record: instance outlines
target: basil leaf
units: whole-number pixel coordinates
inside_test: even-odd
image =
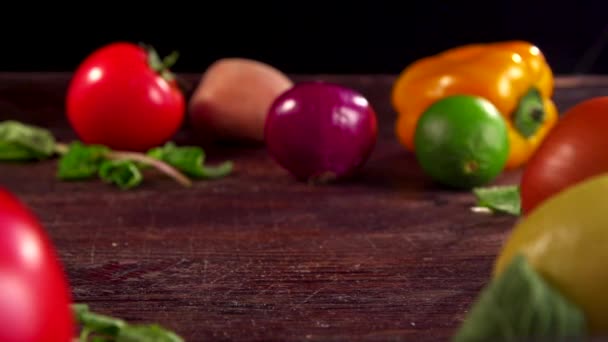
[[[220,178],[226,176],[233,171],[233,163],[229,161],[214,167],[204,166],[205,154],[202,148],[195,146],[184,146],[178,147],[174,142],[168,142],[163,146],[154,148],[148,151],[148,155],[153,158],[163,161],[190,176],[200,178]]]
[[[120,330],[115,342],[183,342],[184,340],[173,332],[166,330],[158,325],[155,324],[151,325],[129,325]]]
[[[519,187],[515,185],[507,185],[505,186],[497,186],[474,188],[473,192],[477,199],[478,204],[477,205],[481,207],[485,207],[493,211],[505,213],[517,216],[519,216],[521,212],[521,204]]]
[[[133,161],[127,160],[106,160],[100,165],[99,175],[101,179],[108,183],[114,184],[124,190],[136,187],[142,182],[143,178],[141,172]]]
[[[530,338],[547,338],[552,341],[561,338],[576,338],[586,336],[586,323],[582,311],[553,288],[534,270],[523,255],[518,255],[504,272],[483,289],[478,299],[474,304],[468,316],[454,337],[453,342],[500,341],[520,341]]]
[[[39,159],[36,154],[32,152],[32,150],[28,148],[15,143],[8,142],[4,141],[0,141],[0,161],[26,161],[34,159]]]
[[[57,176],[61,179],[66,180],[76,180],[94,178],[98,173],[101,165],[106,159],[107,154],[111,149],[101,145],[85,145],[77,141],[70,144],[67,151],[60,159],[58,163],[58,172]]]
[[[93,333],[116,336],[123,327],[127,325],[123,320],[91,312],[87,304],[72,304],[72,312],[76,321],[82,325],[87,333]]]
[[[72,311],[76,321],[83,327],[80,336],[80,342],[87,342],[90,338],[92,342],[97,341],[102,341],[107,342],[111,341],[120,342],[184,342],[184,340],[173,332],[165,329],[157,324],[143,325],[132,325],[121,319],[100,314],[89,311],[88,305],[84,304],[72,304]]]
[[[29,125],[13,120],[0,122],[0,161],[13,161],[40,160],[49,158],[54,154],[56,141],[55,138],[50,131],[36,126]]]

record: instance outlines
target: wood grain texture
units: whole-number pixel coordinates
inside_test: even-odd
[[[495,256],[516,218],[475,214],[468,209],[475,203],[471,194],[446,190],[434,185],[419,169],[413,156],[400,147],[393,136],[394,113],[388,100],[394,76],[372,75],[343,76],[321,75],[303,77],[295,75],[294,80],[321,79],[337,82],[361,91],[377,110],[380,123],[379,141],[370,161],[358,176],[345,183],[323,186],[312,186],[296,182],[269,158],[262,147],[217,146],[208,149],[210,161],[232,159],[236,164],[235,174],[225,179],[197,183],[193,189],[183,189],[164,177],[150,178],[138,190],[123,192],[100,182],[63,183],[55,179],[56,161],[25,165],[0,165],[0,184],[17,194],[39,217],[55,243],[67,271],[76,301],[89,303],[94,310],[136,322],[157,322],[173,329],[189,341],[227,340],[234,341],[424,341],[448,339],[458,326],[481,287],[486,285]],[[11,118],[46,126],[64,140],[75,139],[63,116],[63,100],[70,74],[16,74],[0,74],[0,120]],[[586,98],[607,93],[608,81],[586,86],[564,79],[557,83],[556,102],[562,110]],[[499,183],[517,182],[518,171],[501,176]],[[187,126],[176,138],[181,144],[192,140]],[[181,75],[194,85],[199,75]]]

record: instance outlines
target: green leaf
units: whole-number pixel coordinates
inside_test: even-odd
[[[112,317],[91,312],[86,304],[72,304],[72,311],[76,321],[83,326],[87,333],[93,333],[113,336],[117,336],[120,330],[124,328],[127,324],[125,321]]]
[[[36,126],[29,125],[13,120],[0,122],[0,161],[15,161],[42,160],[51,157],[55,152],[55,146],[56,142],[55,138],[50,131]]]
[[[205,154],[202,148],[195,146],[184,146],[178,147],[174,142],[168,142],[163,146],[154,148],[148,151],[149,156],[165,162],[186,174],[192,177],[201,178],[206,178],[211,179],[224,177],[231,173],[233,169],[233,163],[229,161],[214,167],[204,166]]]
[[[67,151],[60,159],[58,165],[58,178],[65,180],[78,180],[96,177],[103,162],[107,159],[107,155],[110,151],[110,149],[101,145],[85,145],[77,141],[70,144]]]
[[[120,330],[115,342],[183,342],[184,340],[173,332],[167,330],[156,324],[150,325],[129,325]]]
[[[560,338],[577,338],[586,336],[586,322],[582,311],[548,284],[532,267],[523,255],[518,255],[504,272],[483,289],[478,299],[474,304],[468,316],[453,339],[453,342],[501,341],[522,341],[528,339],[545,338],[554,341]]]
[[[121,189],[125,190],[133,188],[141,184],[143,178],[141,173],[136,164],[130,160],[106,160],[101,165],[99,172],[99,177],[106,182],[117,185]]]
[[[129,342],[184,342],[184,340],[176,334],[156,324],[142,325],[138,325],[130,324],[121,319],[91,312],[86,304],[72,304],[72,311],[76,321],[82,326],[82,330],[80,342],[87,342],[90,338],[92,342],[96,341]]]
[[[505,213],[517,216],[519,216],[521,212],[521,204],[519,187],[515,185],[507,185],[505,186],[497,186],[474,188],[473,192],[477,199],[478,204],[477,205],[481,207],[485,207],[493,211]]]

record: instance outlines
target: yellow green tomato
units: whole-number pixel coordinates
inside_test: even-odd
[[[541,203],[537,208],[516,225],[498,257],[495,265],[494,276],[499,275],[516,255],[521,254],[527,257],[530,263],[548,283],[552,285],[566,298],[580,307],[585,315],[591,331],[597,334],[608,334],[608,211],[606,205],[608,201],[608,174],[602,174],[565,190]]]
[[[497,108],[491,103],[485,99],[477,96],[463,95],[452,95],[444,98],[431,105],[422,115],[418,121],[414,137],[415,153],[420,166],[432,179],[441,184],[456,188],[469,188],[486,184],[492,181],[502,172],[508,159],[509,151],[508,129],[504,120]]]

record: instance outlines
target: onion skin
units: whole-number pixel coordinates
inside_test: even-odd
[[[254,60],[242,58],[222,58],[210,65],[204,73],[189,101],[189,119],[193,130],[200,140],[213,141],[263,142],[264,136],[264,124],[269,107],[276,97],[293,86],[293,82],[279,70],[267,64]]]
[[[333,181],[351,176],[366,163],[375,146],[378,133],[376,112],[360,93],[337,84],[317,81],[299,83],[279,96],[273,103],[268,114],[265,127],[265,141],[268,152],[275,161],[299,180],[316,183]]]

